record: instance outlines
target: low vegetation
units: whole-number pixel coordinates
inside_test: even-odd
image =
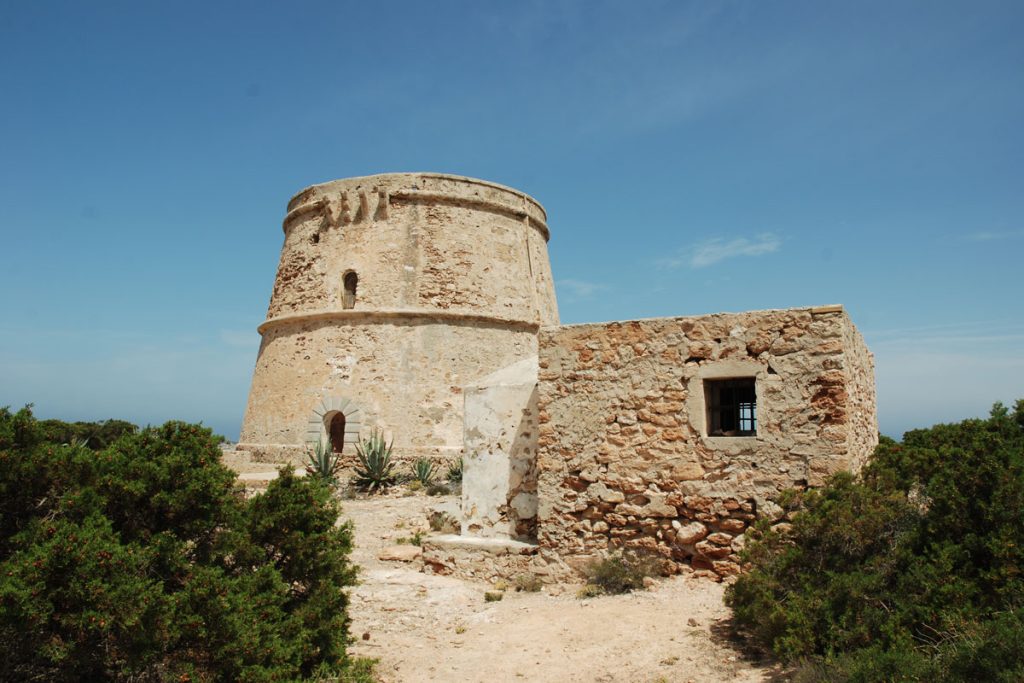
[[[357,453],[360,465],[355,469],[354,485],[359,489],[368,492],[382,491],[396,484],[398,480],[395,470],[396,464],[392,459],[392,443],[387,443],[380,432],[373,430],[370,436],[357,445]]]
[[[321,479],[324,483],[333,488],[339,485],[337,475],[341,468],[341,461],[340,454],[335,453],[329,444],[326,444],[322,441],[318,441],[316,445],[307,455],[306,471],[308,475]]]
[[[413,479],[423,487],[427,487],[431,485],[437,466],[430,460],[426,458],[419,458],[413,462],[411,467]]]
[[[621,594],[644,588],[644,579],[658,574],[657,562],[653,558],[646,555],[629,551],[615,553],[600,560],[593,561],[585,570],[586,584],[579,597],[589,597],[606,594],[612,595]]]
[[[97,451],[55,435],[26,408],[16,413],[0,408],[0,643],[0,680],[262,681],[313,678],[371,681],[367,662],[353,662],[346,654],[348,621],[345,588],[354,584],[356,570],[348,563],[352,530],[337,523],[339,508],[328,487],[316,478],[299,478],[287,469],[260,495],[247,501],[236,486],[234,474],[222,465],[216,439],[207,428],[178,422],[141,430],[127,429]]]
[[[738,625],[757,643],[797,667],[797,681],[1024,681],[1024,400],[1011,411],[997,403],[989,417],[908,432],[900,443],[884,438],[861,476],[837,475],[821,490],[791,495],[787,503],[794,512],[791,529],[784,533],[762,528],[763,538],[748,545],[746,556],[752,567],[726,594]]]
[[[55,419],[37,421],[36,427],[41,437],[50,443],[58,444],[79,445],[87,447],[93,450],[100,450],[108,446],[122,436],[128,434],[133,434],[138,431],[138,427],[130,422],[112,419],[99,422],[67,422]]]
[[[422,546],[424,535],[421,530],[417,530],[409,537],[398,537],[395,542],[399,545],[411,545],[419,547]]]
[[[540,577],[532,573],[524,573],[516,576],[514,584],[516,592],[540,592],[543,586],[543,583]]]
[[[453,484],[461,484],[463,476],[463,461],[462,457],[460,457],[450,464],[447,470],[446,479]]]

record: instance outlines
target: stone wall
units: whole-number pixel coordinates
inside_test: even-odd
[[[537,440],[537,358],[533,357],[519,362],[465,388],[465,415],[462,493],[462,515],[461,534],[471,536],[532,540],[536,536],[537,488],[536,448]]]
[[[831,471],[859,467],[877,441],[871,360],[841,306],[821,307],[542,328],[539,343],[539,542],[544,556],[581,559],[621,546],[660,554],[676,568],[686,564],[717,577],[734,573],[745,528],[760,515],[773,515],[778,508],[771,502],[783,488],[820,484]],[[708,436],[705,383],[726,378],[752,378],[756,388],[758,422],[755,436]]]
[[[350,443],[361,432],[365,436],[369,428],[380,428],[389,440],[393,438],[396,456],[406,460],[418,457],[455,460],[463,447],[463,386],[479,378],[480,368],[512,363],[536,353],[536,334],[529,328],[517,330],[470,321],[463,322],[422,320],[414,324],[397,320],[367,319],[358,324],[340,325],[328,320],[302,322],[292,327],[270,329],[264,335],[250,394],[240,449],[253,451],[258,459],[301,462],[307,443],[324,437],[322,419],[334,400],[348,413],[347,435]],[[354,444],[343,449],[343,454],[355,457]]]
[[[878,442],[878,430],[876,414],[876,399],[874,369],[874,356],[868,349],[861,334],[847,318],[843,327],[844,369],[848,378],[847,387],[849,394],[847,399],[850,425],[848,432],[848,452],[851,458],[851,469],[860,470]]]
[[[528,195],[500,185],[462,177],[421,173],[381,175],[341,180],[307,188],[291,199],[284,222],[284,241],[266,321],[258,329],[263,336],[238,447],[258,458],[298,460],[315,441],[327,438],[329,419],[340,411],[345,417],[348,444],[369,428],[382,428],[393,438],[397,457],[455,458],[463,448],[463,386],[536,353],[537,328],[559,323],[547,250],[548,231],[544,209]],[[355,291],[346,296],[346,277],[356,279]]]

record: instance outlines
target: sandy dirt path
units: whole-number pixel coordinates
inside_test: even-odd
[[[772,681],[773,670],[746,661],[720,634],[729,611],[722,605],[723,586],[709,581],[679,577],[659,582],[651,591],[578,600],[575,586],[547,587],[540,593],[519,593],[509,590],[500,602],[485,602],[484,595],[491,585],[420,573],[420,562],[379,561],[379,550],[419,530],[427,532],[424,508],[439,499],[416,496],[344,501],[345,517],[355,522],[356,547],[352,558],[361,568],[360,585],[351,591],[352,635],[357,639],[351,653],[379,659],[378,673],[385,683],[444,681],[608,682],[651,683],[655,682]]]

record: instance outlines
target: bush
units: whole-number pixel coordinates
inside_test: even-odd
[[[1016,681],[1024,678],[1024,423],[1024,401],[1019,401],[1012,413],[997,403],[990,418],[908,432],[901,443],[884,438],[860,478],[838,474],[823,489],[792,495],[798,511],[788,534],[769,531],[745,551],[753,568],[726,592],[738,625],[757,643],[789,662],[802,661],[800,680],[852,680]]]
[[[291,680],[308,677],[348,675],[346,587],[354,583],[354,569],[347,561],[352,535],[348,526],[336,526],[339,508],[322,482],[297,478],[288,469],[260,495],[246,502],[229,470],[221,465],[217,441],[207,428],[176,422],[123,435],[101,451],[52,442],[27,408],[15,414],[0,409],[0,642],[4,643],[0,680]]]
[[[135,425],[126,421],[113,419],[100,422],[76,422],[70,423],[54,419],[40,421],[36,424],[42,439],[55,444],[83,445],[94,450],[102,450],[122,436],[136,433],[139,428]]]
[[[541,579],[538,575],[531,573],[524,573],[516,576],[515,581],[515,590],[518,592],[538,592],[543,588],[543,583]]]
[[[604,594],[621,594],[644,588],[644,579],[653,576],[658,573],[655,559],[648,556],[632,552],[620,552],[603,559],[595,561],[588,566],[584,572],[589,586],[593,586]]]

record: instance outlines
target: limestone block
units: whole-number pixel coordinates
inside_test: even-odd
[[[707,536],[709,532],[706,526],[699,522],[693,522],[681,527],[677,532],[675,538],[676,543],[683,545],[692,545],[702,540]]]
[[[718,532],[710,534],[706,540],[717,545],[726,547],[731,544],[733,537],[731,534]]]
[[[378,559],[386,561],[393,561],[410,562],[419,558],[422,553],[422,548],[412,545],[395,545],[383,548],[378,554]]]
[[[701,479],[704,475],[704,470],[699,463],[693,462],[685,462],[674,465],[671,472],[671,478],[677,481],[688,481]]]
[[[597,482],[588,487],[587,492],[591,499],[594,499],[609,503],[622,503],[625,499],[624,494],[620,491],[609,489],[603,482]]]
[[[706,539],[695,544],[696,550],[703,556],[712,559],[720,559],[726,557],[731,553],[731,549],[727,546],[724,547],[710,542]]]
[[[743,532],[747,525],[743,520],[731,518],[726,518],[719,523],[719,527],[722,531],[733,534]]]

